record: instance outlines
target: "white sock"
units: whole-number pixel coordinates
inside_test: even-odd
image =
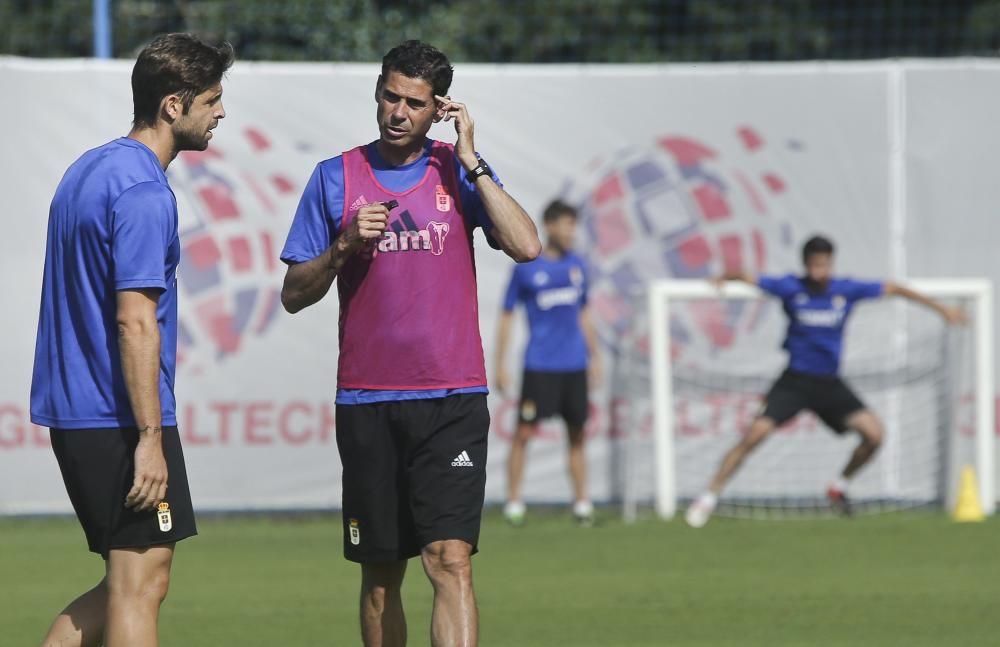
[[[701,503],[710,509],[714,509],[716,507],[718,500],[718,496],[714,492],[708,491],[699,496],[699,500]]]
[[[524,515],[526,511],[526,507],[524,503],[520,501],[508,501],[505,506],[504,510],[506,515],[515,516]]]
[[[841,475],[832,481],[830,487],[835,490],[842,493],[846,492],[848,487],[848,480]]]
[[[573,513],[578,516],[591,516],[593,513],[593,504],[588,500],[579,500],[574,503],[573,509]]]

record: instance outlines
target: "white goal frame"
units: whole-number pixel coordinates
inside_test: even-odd
[[[651,391],[652,396],[655,473],[655,513],[662,519],[672,519],[677,509],[676,460],[675,456],[673,375],[670,361],[657,361],[670,356],[669,326],[664,323],[669,321],[671,301],[678,299],[751,299],[766,296],[757,287],[728,281],[721,289],[706,280],[665,279],[652,282],[648,285],[647,304],[650,319]],[[992,515],[996,509],[995,472],[993,286],[989,279],[908,279],[905,283],[924,294],[936,298],[959,298],[972,300],[975,313],[969,318],[973,329],[973,355],[975,378],[974,394],[976,417],[975,440],[975,465],[981,504],[986,515]]]

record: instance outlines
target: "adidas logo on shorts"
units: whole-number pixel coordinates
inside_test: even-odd
[[[472,461],[467,452],[463,450],[459,455],[455,457],[451,463],[451,467],[473,467],[474,465]]]

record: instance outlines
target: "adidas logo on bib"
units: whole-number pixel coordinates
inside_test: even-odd
[[[459,455],[455,457],[451,463],[451,467],[473,467],[474,465],[472,461],[467,452],[463,450]]]

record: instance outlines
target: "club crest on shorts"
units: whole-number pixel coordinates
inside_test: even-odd
[[[159,526],[161,532],[169,532],[172,528],[172,517],[169,504],[164,501],[158,505],[156,514]]]
[[[435,189],[436,202],[436,209],[440,212],[448,212],[451,208],[451,198],[444,186],[438,184]]]
[[[349,531],[350,543],[356,546],[360,544],[360,524],[357,519],[351,518],[349,521]]]
[[[529,422],[534,420],[537,415],[537,405],[531,400],[526,400],[522,402],[521,409],[521,418]]]

